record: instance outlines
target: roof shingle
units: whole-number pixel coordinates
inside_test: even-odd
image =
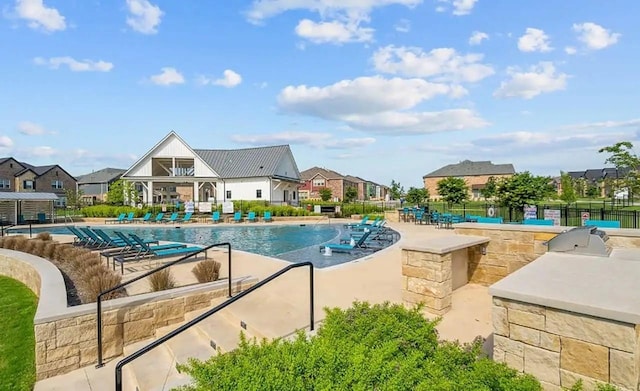
[[[505,175],[514,174],[515,170],[512,164],[494,164],[489,161],[476,161],[465,160],[456,164],[450,164],[434,171],[423,176],[423,178],[436,177],[462,177],[469,176],[492,175]]]

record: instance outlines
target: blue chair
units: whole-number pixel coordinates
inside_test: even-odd
[[[90,246],[91,242],[92,242],[90,238],[84,234],[79,230],[73,226],[67,226],[68,229],[75,235],[74,242],[73,244],[79,246]]]
[[[346,228],[349,228],[354,226],[358,226],[362,225],[367,224],[367,223],[369,219],[369,215],[365,215],[360,222],[354,223],[350,223],[344,224],[345,229]]]
[[[143,218],[139,219],[135,219],[136,222],[140,222],[145,223],[149,222],[153,214],[151,212],[147,212],[144,216]]]
[[[173,212],[168,220],[163,220],[163,223],[175,223],[177,221],[179,214],[178,212]]]
[[[193,213],[191,212],[187,212],[182,218],[177,220],[177,222],[182,223],[189,223],[191,219]]]
[[[502,224],[503,222],[503,218],[501,217],[480,217],[477,222],[479,223],[498,224]]]
[[[243,222],[242,215],[241,211],[238,211],[234,213],[233,221],[236,223]]]
[[[162,222],[164,218],[164,212],[159,212],[156,216],[153,222],[158,223]]]
[[[270,211],[266,211],[264,212],[263,221],[266,222],[272,222],[273,220],[271,216],[271,212]]]
[[[123,221],[125,223],[130,223],[134,222],[135,212],[129,212],[126,217]]]
[[[251,211],[248,213],[247,220],[249,222],[256,222],[256,216],[255,212]]]
[[[220,216],[220,212],[218,211],[214,211],[212,214],[212,222],[215,223],[219,223],[221,218]]]
[[[354,250],[363,249],[367,247],[365,242],[371,233],[371,231],[367,230],[364,233],[357,241],[354,239],[355,244],[341,244],[331,243],[320,246],[320,251],[324,250],[325,248],[329,248],[333,251],[338,252],[349,252]]]
[[[126,216],[126,213],[120,213],[118,217],[115,219],[107,219],[105,220],[105,224],[112,223],[122,223],[124,220]]]
[[[547,226],[551,226],[555,225],[553,220],[543,219],[527,219],[523,220],[523,225],[536,225]]]
[[[46,214],[41,212],[37,214],[38,222],[38,223],[42,224],[46,223]]]

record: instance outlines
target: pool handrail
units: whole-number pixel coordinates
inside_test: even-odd
[[[197,251],[192,252],[176,260],[167,263],[152,270],[104,291],[99,294],[96,301],[97,313],[96,319],[97,327],[97,361],[96,368],[101,368],[104,364],[103,360],[102,341],[102,298],[108,294],[121,289],[126,286],[149,276],[150,275],[191,258],[201,253],[205,252],[214,247],[219,247],[226,246],[228,254],[228,297],[232,298],[232,276],[231,261],[232,257],[231,252],[231,243],[227,242],[222,243],[218,243],[207,246]]]
[[[122,370],[125,365],[150,351],[165,342],[212,315],[232,304],[291,270],[300,267],[308,266],[310,271],[309,277],[310,301],[309,305],[310,313],[310,330],[314,331],[314,268],[313,263],[309,261],[305,261],[289,265],[272,274],[249,288],[243,291],[205,312],[188,322],[152,342],[120,360],[115,366],[115,391],[122,391],[123,384],[122,374]]]

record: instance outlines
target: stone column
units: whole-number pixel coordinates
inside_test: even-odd
[[[451,306],[452,284],[452,257],[451,253],[438,254],[408,249],[402,249],[402,297],[404,302],[414,304],[423,303],[428,311],[437,314],[443,314],[449,311]]]
[[[198,203],[199,201],[199,191],[200,193],[199,182],[197,181],[196,180],[193,184],[193,202]]]
[[[152,205],[153,203],[153,181],[147,181],[147,190],[146,188],[147,196],[147,203],[148,205]]]

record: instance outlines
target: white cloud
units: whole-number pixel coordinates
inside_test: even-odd
[[[356,138],[339,138],[329,133],[302,132],[298,131],[289,131],[270,134],[258,135],[235,135],[231,137],[234,141],[242,143],[254,145],[277,144],[283,143],[297,145],[307,145],[311,147],[330,149],[351,149],[364,147],[376,142],[375,138],[370,137]]]
[[[565,89],[569,75],[562,73],[557,73],[553,63],[549,62],[541,62],[536,65],[531,67],[529,71],[521,72],[516,68],[509,68],[507,72],[510,76],[510,79],[502,82],[498,90],[494,91],[494,96],[500,98],[510,98],[515,97],[529,99],[541,94]]]
[[[71,57],[65,56],[67,57],[54,57],[47,59],[40,57],[34,58],[34,63],[38,65],[46,66],[52,69],[58,69],[62,66],[67,66],[71,71],[78,72],[96,71],[99,72],[108,72],[112,70],[114,66],[113,63],[107,62],[101,60],[95,61],[86,59],[80,61],[76,60]]]
[[[359,21],[349,21],[343,22],[336,20],[328,22],[315,22],[308,19],[303,19],[298,24],[295,29],[297,35],[314,43],[320,44],[325,43],[330,43],[339,44],[351,42],[367,42],[373,39],[374,28],[359,27]]]
[[[155,34],[158,32],[157,27],[161,23],[161,19],[164,13],[157,5],[152,4],[147,0],[127,0],[127,7],[129,14],[127,18],[127,24],[134,30],[143,34]]]
[[[590,22],[578,24],[573,24],[573,29],[578,35],[578,39],[586,45],[589,49],[596,50],[600,50],[617,43],[621,35],[621,34],[612,32],[597,24]]]
[[[549,37],[543,30],[534,28],[527,28],[525,34],[519,38],[518,43],[518,47],[520,51],[527,52],[547,52],[553,49],[550,45],[549,41]]]
[[[204,76],[200,76],[198,79],[198,83],[201,85],[209,85],[211,84],[221,86],[228,88],[233,88],[242,83],[242,79],[241,75],[232,70],[228,69],[223,72],[223,77],[215,80],[211,78]]]
[[[184,84],[185,80],[182,74],[173,67],[163,67],[160,74],[154,75],[150,77],[150,81],[154,84],[158,85],[167,86],[174,84]]]
[[[562,127],[559,129],[564,131],[569,130],[576,130],[580,131],[589,130],[599,130],[617,128],[625,128],[640,129],[640,118],[636,119],[621,121],[606,121],[585,123],[579,124],[575,124]]]
[[[28,26],[33,29],[42,29],[48,32],[61,31],[66,29],[66,25],[65,18],[56,8],[48,7],[44,4],[43,0],[16,0],[14,9],[16,17],[28,21]]]
[[[106,167],[129,167],[133,162],[137,161],[139,157],[134,154],[104,154],[100,152],[91,151],[86,149],[76,149],[67,152],[64,154],[69,160],[70,164],[77,166],[86,167],[88,171],[92,169],[98,169]]]
[[[470,45],[480,45],[483,40],[488,40],[490,36],[486,33],[478,31],[474,31],[468,41]]]
[[[405,19],[401,19],[396,23],[394,27],[396,31],[403,33],[408,33],[411,29],[411,23],[409,20]]]
[[[28,149],[22,150],[22,155],[34,158],[40,158],[44,157],[46,158],[58,155],[58,151],[53,148],[49,146],[38,146]]]
[[[473,8],[478,0],[453,0],[453,3],[452,3],[454,7],[453,14],[458,16],[462,15],[466,15],[470,13]]]
[[[471,82],[477,82],[493,74],[493,68],[480,62],[484,56],[480,54],[473,54],[461,55],[452,48],[440,48],[434,49],[427,53],[420,48],[387,46],[379,49],[373,54],[373,63],[377,71],[392,74],[399,74],[411,77],[434,77],[436,81]]]
[[[33,136],[49,134],[55,134],[55,132],[46,130],[44,127],[38,124],[27,121],[23,121],[18,124],[18,129],[19,133],[26,135]]]
[[[0,138],[0,149],[9,149],[13,147],[14,143],[12,139],[7,136],[1,135]]]
[[[566,54],[567,53],[569,55],[573,55],[577,53],[577,49],[576,48],[571,46],[568,46],[564,48]]]
[[[306,10],[317,13],[324,17],[334,18],[338,15],[349,15],[353,18],[358,17],[366,17],[372,9],[392,5],[403,5],[409,7],[413,7],[422,3],[423,0],[254,0],[246,16],[250,22],[257,23],[269,18],[288,11],[299,10]]]
[[[459,89],[443,84],[433,83],[420,79],[406,79],[396,78],[388,79],[377,76],[375,77],[362,77],[352,80],[344,80],[325,87],[289,86],[283,89],[278,97],[278,104],[283,111],[317,117],[324,119],[341,121],[351,127],[376,133],[384,133],[393,135],[408,134],[418,134],[483,127],[488,123],[470,110],[461,109],[438,112],[407,112],[422,102],[439,95],[458,94]]]

